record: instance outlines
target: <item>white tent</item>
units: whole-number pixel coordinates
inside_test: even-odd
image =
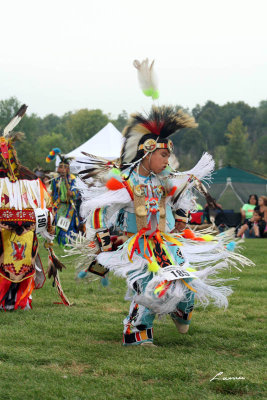
[[[110,122],[91,138],[81,145],[67,154],[66,156],[74,158],[70,165],[70,169],[72,173],[77,173],[84,168],[84,165],[77,162],[86,160],[86,156],[82,155],[82,151],[93,155],[102,157],[111,160],[113,160],[119,157],[123,141],[123,137],[119,130]],[[57,166],[59,163],[59,157],[57,157],[56,164]]]
[[[83,157],[82,151],[98,156],[109,159],[114,159],[120,157],[120,151],[122,146],[123,138],[121,134],[113,124],[109,122],[109,123],[91,138],[81,145],[72,151],[67,154],[68,157],[72,157],[79,158]]]

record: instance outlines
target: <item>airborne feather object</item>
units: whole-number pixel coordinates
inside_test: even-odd
[[[134,60],[133,64],[136,69],[137,69],[138,73],[138,80],[141,88],[143,92],[146,96],[150,97],[154,100],[159,98],[159,93],[157,85],[157,79],[154,70],[154,59],[151,63],[151,65],[149,65],[149,61],[147,57],[146,59],[141,62],[137,60]]]

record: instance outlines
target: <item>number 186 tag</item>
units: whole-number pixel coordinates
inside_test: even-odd
[[[176,265],[172,265],[168,266],[159,270],[159,273],[161,277],[165,280],[171,281],[172,280],[186,279],[191,278],[196,278],[196,275],[195,277],[194,273],[186,271],[186,270],[181,268]]]

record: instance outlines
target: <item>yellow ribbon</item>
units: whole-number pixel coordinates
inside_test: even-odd
[[[174,244],[178,246],[183,246],[183,244],[172,236],[168,234],[161,232],[161,235],[169,242]]]

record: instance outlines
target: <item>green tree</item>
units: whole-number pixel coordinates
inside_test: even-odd
[[[214,155],[214,159],[216,164],[216,168],[222,168],[226,163],[226,146],[218,146],[215,148]]]
[[[59,147],[63,154],[68,152],[69,151],[67,138],[66,140],[62,134],[60,134],[53,132],[50,134],[44,135],[38,138],[37,143],[38,144],[36,144],[39,149],[36,159],[36,165],[38,164],[40,166],[47,169],[54,169],[55,163],[51,161],[51,164],[46,163],[45,159],[51,150],[56,147]]]
[[[228,139],[228,144],[226,150],[226,163],[237,167],[246,168],[251,164],[251,159],[249,149],[250,149],[250,145],[248,141],[248,135],[246,127],[244,127],[243,123],[240,117],[238,116],[231,121],[228,125],[227,130],[229,131],[225,135]]]
[[[31,116],[25,115],[16,128],[16,130],[22,131],[26,137],[23,141],[16,144],[16,149],[21,163],[26,166],[30,168],[34,168],[38,159],[38,156],[40,149],[37,145],[38,138],[41,136],[40,129],[41,122],[41,118],[34,114],[30,115]]]
[[[113,120],[111,121],[116,128],[121,132],[122,132],[127,123],[128,119],[128,115],[126,111],[124,109],[118,116],[116,120]]]
[[[70,138],[71,144],[76,147],[84,142],[90,138],[105,126],[109,121],[108,116],[104,114],[101,110],[95,110],[81,109],[75,113],[69,116],[69,117],[66,121],[67,132]]]
[[[19,109],[21,105],[21,104],[16,97],[12,97],[10,98],[5,100],[1,100],[0,103],[0,129],[2,130],[10,121],[15,114]]]
[[[57,127],[61,124],[62,120],[61,118],[54,114],[48,114],[50,115],[46,115],[41,121],[40,128],[40,133],[42,134],[46,134],[50,132],[54,132]]]

